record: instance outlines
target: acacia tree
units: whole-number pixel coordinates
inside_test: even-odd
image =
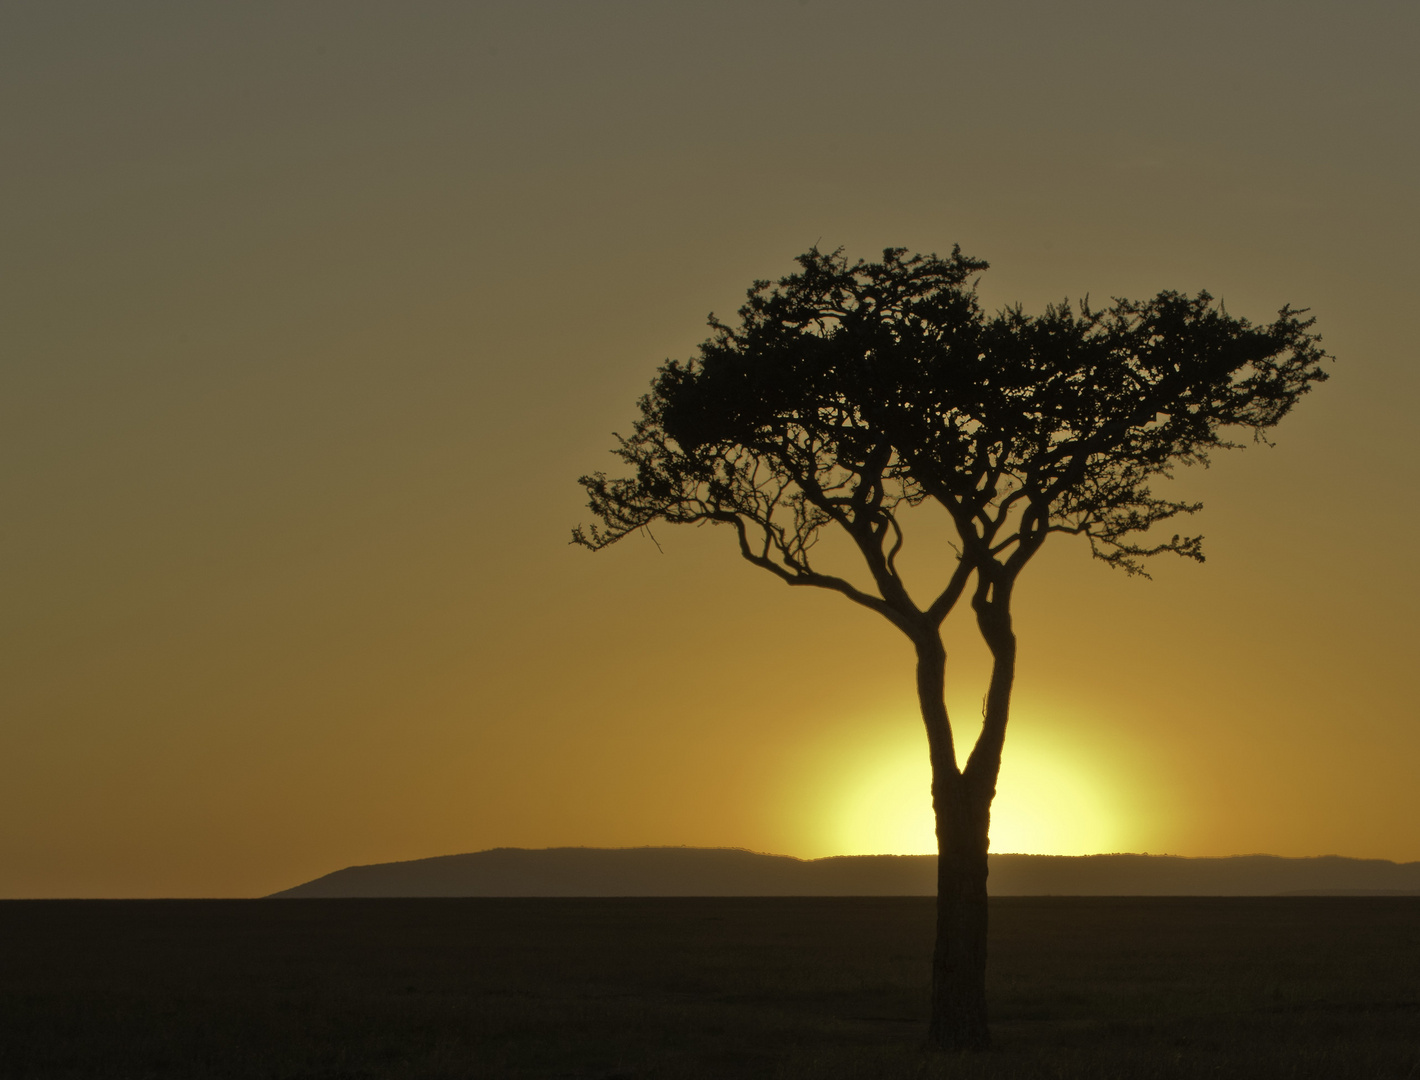
[[[812,250],[797,260],[800,270],[777,282],[755,281],[734,327],[710,316],[711,336],[689,362],[669,361],[659,369],[631,434],[614,450],[631,475],[581,477],[598,524],[574,531],[573,541],[597,550],[655,522],[721,524],[735,534],[741,556],[789,584],[833,590],[882,616],[906,636],[916,653],[916,690],[929,745],[939,859],[930,1043],[949,1049],[985,1048],[989,1041],[985,995],[988,829],[1008,719],[1017,650],[1011,604],[1019,574],[1052,533],[1084,536],[1095,557],[1130,574],[1143,574],[1145,559],[1167,552],[1202,562],[1201,536],[1151,537],[1151,527],[1200,508],[1155,494],[1150,484],[1180,464],[1202,464],[1238,430],[1260,440],[1325,373],[1313,321],[1287,306],[1266,326],[1231,316],[1206,293],[1163,292],[1144,302],[1117,300],[1102,310],[1065,302],[1033,317],[1017,306],[988,316],[977,300],[974,276],[988,265],[954,250],[948,259],[887,249],[878,263]],[[961,769],[945,702],[944,620],[965,597],[993,661],[981,732]],[[927,593],[910,592],[898,566],[906,511],[926,502],[943,508],[956,530],[955,554]],[[815,543],[829,530],[840,530],[860,557],[871,585],[829,571],[816,559]]]

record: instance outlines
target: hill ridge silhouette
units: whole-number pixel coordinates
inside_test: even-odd
[[[936,855],[848,855],[809,859],[730,848],[648,846],[629,848],[562,847],[537,849],[502,847],[475,852],[348,867],[276,893],[269,898],[360,897],[749,896],[927,896],[935,894]],[[1420,895],[1420,863],[1336,856],[1286,857],[1263,854],[1207,857],[1120,853],[1075,856],[992,853],[988,885],[992,895],[1169,896]]]

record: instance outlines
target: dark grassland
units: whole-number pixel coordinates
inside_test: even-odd
[[[478,899],[211,901],[13,901],[0,903],[0,1074],[7,1078],[403,1077],[973,1077],[1085,1078],[1271,1077],[1420,1079],[1420,898],[1035,898],[993,899],[991,1000],[996,1050],[957,1058],[924,1052],[932,919],[930,898]]]

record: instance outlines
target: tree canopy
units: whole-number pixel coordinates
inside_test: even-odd
[[[1148,538],[1150,527],[1200,507],[1156,495],[1150,484],[1179,465],[1205,463],[1235,429],[1262,439],[1312,383],[1326,378],[1321,347],[1304,312],[1283,308],[1267,326],[1232,316],[1207,293],[1163,292],[1144,302],[1117,299],[1103,309],[1063,302],[1034,317],[1017,306],[987,316],[971,279],[988,264],[953,251],[946,259],[889,248],[875,264],[813,250],[798,258],[801,271],[778,282],[756,281],[734,327],[711,317],[712,334],[694,360],[666,362],[639,403],[641,417],[616,451],[633,473],[614,480],[599,472],[581,479],[600,524],[573,534],[576,541],[597,549],[654,522],[717,522],[734,528],[743,557],[791,583],[834,589],[883,614],[910,634],[940,624],[976,571],[979,592],[1005,586],[1052,532],[1084,535],[1098,559],[1137,574],[1148,556],[1169,552],[1202,561],[1201,537]],[[903,543],[901,509],[931,499],[947,510],[960,538],[959,559],[939,591],[920,607],[910,598],[895,561]],[[836,525],[852,539],[872,574],[874,593],[815,567],[810,555],[820,532]]]

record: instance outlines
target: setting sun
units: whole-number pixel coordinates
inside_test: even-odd
[[[994,852],[1073,855],[1118,850],[1118,825],[1110,799],[1091,772],[1064,753],[1025,737],[1013,743],[1009,737],[992,814],[990,849]],[[931,772],[924,747],[908,742],[867,757],[856,785],[851,785],[839,811],[837,845],[842,852],[892,854],[936,853],[936,842],[930,799]]]

